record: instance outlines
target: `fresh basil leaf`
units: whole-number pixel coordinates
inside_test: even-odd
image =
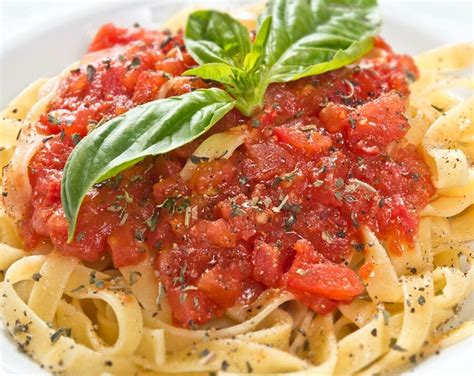
[[[189,16],[185,33],[185,44],[187,49],[198,63],[202,65],[208,63],[225,63],[238,66],[241,66],[245,57],[250,51],[251,45],[248,31],[243,25],[228,14],[216,11],[206,10],[194,12]]]
[[[272,17],[272,23],[267,47],[265,64],[272,67],[284,53],[289,48],[297,41],[307,35],[311,34],[315,28],[315,17],[308,0],[270,0],[267,4],[259,18],[263,23],[263,19],[270,16]]]
[[[347,40],[341,37],[313,34],[296,43],[289,52],[271,69],[269,82],[284,82],[293,81],[305,77],[324,73],[348,65],[369,52],[373,46],[373,37],[368,37],[360,41]]]
[[[377,0],[271,0],[260,17],[262,21],[269,16],[273,18],[267,47],[265,64],[268,69],[266,81],[270,83],[292,81],[307,76],[323,73],[349,64],[365,55],[373,46],[372,37],[379,31],[380,21],[377,10]]]
[[[312,11],[316,18],[316,21],[319,26],[317,31],[327,33],[333,35],[337,35],[353,39],[359,38],[367,33],[365,36],[374,35],[374,30],[378,31],[381,24],[380,14],[378,11],[378,4],[377,0],[343,0],[331,1],[311,0],[310,4]]]
[[[243,69],[247,72],[253,72],[260,68],[259,66],[262,61],[264,57],[265,48],[267,40],[269,35],[271,23],[271,17],[267,17],[262,23],[257,33],[253,44],[252,44],[250,52],[245,56],[243,63]]]
[[[66,164],[63,175],[61,191],[62,204],[69,226],[69,240],[73,239],[78,214],[84,197],[93,185],[113,176],[137,163],[147,156],[161,154],[177,148],[193,140],[207,131],[227,113],[234,107],[234,101],[225,91],[215,88],[194,91],[180,96],[150,102],[132,109],[121,116],[111,119],[82,139],[72,152]]]

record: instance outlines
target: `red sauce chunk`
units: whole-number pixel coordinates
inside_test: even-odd
[[[42,242],[51,241],[62,253],[92,262],[110,257],[115,267],[133,265],[151,257],[166,292],[175,323],[184,327],[201,324],[221,315],[229,306],[252,303],[266,288],[278,288],[292,292],[303,303],[318,313],[325,314],[362,293],[364,288],[360,276],[346,265],[353,253],[364,249],[360,232],[361,226],[369,226],[395,256],[410,251],[416,238],[420,212],[434,192],[428,169],[417,149],[402,140],[409,126],[404,114],[407,106],[408,79],[418,76],[417,69],[409,56],[395,54],[382,39],[377,38],[375,48],[358,63],[325,74],[268,87],[263,109],[250,119],[234,110],[223,118],[210,132],[192,143],[165,155],[149,158],[113,178],[95,185],[86,197],[79,216],[74,241],[67,244],[67,223],[61,206],[60,185],[63,168],[76,143],[101,123],[145,102],[213,85],[192,77],[179,77],[183,72],[196,64],[186,51],[181,35],[138,28],[122,29],[109,24],[100,28],[80,66],[66,74],[57,94],[36,126],[38,132],[45,135],[45,142],[30,162],[29,173],[33,194],[29,215],[21,223],[21,231],[27,247],[32,249]],[[244,127],[250,136],[227,160],[200,161],[189,182],[181,181],[179,173],[197,145],[210,135],[236,126]]]

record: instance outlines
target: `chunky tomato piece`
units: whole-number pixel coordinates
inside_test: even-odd
[[[157,99],[158,92],[162,85],[166,83],[168,79],[162,72],[144,71],[139,74],[133,87],[136,89],[132,99],[136,104],[142,104]]]
[[[183,183],[179,175],[175,175],[161,180],[157,183],[153,185],[153,195],[155,202],[165,205],[169,202],[169,206],[171,209],[175,202],[174,198],[186,193],[186,187],[181,183]]]
[[[235,181],[235,174],[233,166],[229,160],[224,159],[222,160],[215,160],[207,163],[203,163],[198,166],[192,176],[189,182],[190,187],[198,193],[201,194],[214,195],[222,192],[224,189]]]
[[[330,313],[336,310],[338,306],[339,302],[323,297],[312,294],[302,293],[297,293],[296,296],[299,301],[318,314],[323,315]]]
[[[319,114],[319,118],[328,132],[333,133],[341,132],[342,131],[350,126],[349,116],[350,110],[346,106],[332,102],[331,101],[328,105],[323,108]]]
[[[179,288],[172,288],[167,291],[167,298],[168,302],[172,308],[172,315],[174,322],[186,326],[198,325],[203,324],[210,320],[213,317],[222,315],[222,310],[219,310],[216,304],[201,291],[191,290],[184,291]]]
[[[307,263],[311,264],[316,263],[321,263],[326,261],[320,253],[316,252],[315,248],[312,243],[305,239],[300,239],[294,243],[293,247],[296,252],[296,262],[305,264]]]
[[[231,227],[229,223],[223,219],[218,219],[218,220],[207,223],[206,235],[208,240],[215,245],[224,248],[230,248],[235,247],[236,243],[236,235],[232,231]]]
[[[158,156],[155,161],[152,172],[154,180],[159,180],[163,178],[168,178],[176,175],[177,177],[183,166],[183,165],[180,161],[174,160],[166,156]]]
[[[144,259],[146,255],[147,247],[144,234],[145,230],[144,228],[133,229],[131,226],[127,224],[123,226],[114,228],[108,237],[107,242],[110,248],[113,262],[116,267],[120,267],[135,264]]]
[[[292,146],[298,150],[300,150],[310,154],[314,154],[324,152],[331,146],[332,142],[330,138],[323,135],[314,129],[310,129],[306,131],[284,127],[279,127],[274,129],[274,132],[280,142],[286,143]]]
[[[349,115],[351,124],[348,133],[348,140],[351,147],[368,155],[376,155],[391,142],[403,136],[408,128],[408,122],[404,115],[406,104],[406,99],[396,92],[392,92],[364,105]]]
[[[293,169],[296,163],[296,158],[291,152],[278,143],[270,140],[267,142],[260,142],[254,143],[248,142],[245,144],[247,157],[244,162],[244,173],[247,178],[257,182],[267,180],[272,178],[276,175],[282,174]]]
[[[285,282],[290,290],[294,290],[299,293],[314,295],[334,300],[349,300],[363,292],[364,288],[355,272],[349,268],[343,265],[337,265],[325,260],[323,256],[316,252],[312,244],[306,240],[298,240],[294,246],[297,253],[295,260],[285,277]]]
[[[284,256],[278,248],[270,245],[262,241],[258,241],[255,245],[252,261],[253,265],[253,276],[257,281],[261,282],[270,287],[278,287],[283,274],[285,272],[284,267]]]
[[[292,267],[288,273],[288,287],[297,291],[307,293],[314,294],[335,300],[350,300],[364,291],[364,288],[359,278],[355,272],[349,268],[341,265],[329,264],[320,264],[306,265],[298,263]]]
[[[93,262],[99,260],[104,254],[106,243],[106,238],[105,234],[110,231],[107,224],[103,224],[95,228],[95,231],[87,231],[88,226],[93,222],[91,216],[83,216],[80,220],[77,226],[76,234],[72,242],[68,243],[67,221],[65,219],[63,214],[55,213],[48,218],[47,224],[49,235],[54,243],[61,248],[63,254],[80,258],[84,260]]]
[[[189,66],[193,64],[193,60],[186,54],[186,60],[184,60],[180,57],[173,57],[170,59],[158,61],[155,65],[156,70],[164,72],[173,76],[178,76],[188,69]]]
[[[217,264],[216,266],[203,274],[200,278],[197,285],[198,289],[203,292],[214,302],[220,306],[226,308],[233,306],[242,293],[243,286],[242,285],[242,281],[239,273],[235,270],[225,270]]]

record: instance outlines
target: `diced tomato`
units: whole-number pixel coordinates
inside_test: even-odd
[[[238,273],[234,270],[225,270],[218,265],[215,266],[201,276],[197,285],[200,291],[204,292],[211,300],[220,306],[226,308],[233,306],[242,293],[242,282]]]
[[[172,312],[173,321],[177,324],[186,327],[194,325],[200,325],[205,323],[213,317],[222,315],[222,312],[211,299],[207,298],[204,292],[193,290],[184,291],[180,288],[172,288],[167,291],[167,298],[168,302],[172,308],[171,314]]]
[[[226,248],[230,248],[235,247],[236,243],[236,235],[231,231],[231,227],[227,221],[223,219],[219,219],[211,222],[207,222],[207,227],[206,231],[207,239],[212,243],[220,247]]]
[[[314,295],[334,300],[349,300],[355,296],[359,295],[364,289],[358,277],[352,270],[345,266],[331,263],[315,250],[314,246],[305,239],[300,239],[293,245],[296,252],[296,258],[285,277],[285,282],[290,289],[305,294]]]
[[[265,284],[266,285],[272,287],[278,287],[282,276],[284,272],[284,260],[282,252],[276,247],[268,244],[262,241],[257,241],[254,249],[252,261],[253,265],[253,275],[254,279]]]
[[[417,223],[416,219],[415,219],[410,215],[410,211],[402,197],[399,195],[394,195],[384,199],[380,204],[382,210],[378,212],[379,220],[383,226],[392,226],[394,225],[406,233],[409,238],[410,233]]]
[[[315,130],[302,131],[302,130],[285,127],[279,127],[274,129],[274,133],[279,141],[288,144],[301,151],[311,154],[315,154],[324,152],[331,146],[332,142],[330,138],[321,134],[321,133]]]
[[[49,234],[53,243],[60,247],[63,253],[70,256],[79,257],[84,260],[93,262],[98,260],[104,255],[106,244],[106,235],[109,230],[109,224],[105,223],[95,228],[95,231],[90,231],[90,225],[93,221],[90,215],[83,215],[79,220],[76,229],[74,240],[68,244],[68,239],[67,222],[63,213],[58,212],[51,215],[47,221],[47,225]]]
[[[316,252],[314,246],[308,240],[304,239],[300,239],[296,241],[293,247],[295,249],[298,262],[303,263],[319,263],[326,262],[324,258],[321,254]]]
[[[190,187],[199,194],[215,195],[216,194],[223,191],[224,189],[235,181],[235,171],[234,167],[230,161],[226,159],[221,160],[216,160],[198,165],[189,182]]]
[[[404,115],[406,104],[406,99],[396,92],[392,92],[362,106],[349,115],[351,120],[351,125],[348,131],[348,141],[353,149],[368,155],[376,155],[391,142],[403,136],[408,128],[408,122]]]
[[[296,158],[290,152],[277,142],[270,141],[266,142],[252,143],[248,142],[245,144],[246,148],[246,153],[248,157],[244,162],[244,172],[246,177],[257,182],[266,180],[289,171],[293,170],[296,163]]]
[[[263,292],[267,289],[267,286],[257,281],[252,278],[249,278],[242,281],[242,293],[236,302],[236,305],[247,305],[253,303],[260,295]]]
[[[294,228],[298,233],[313,244],[316,250],[318,250],[317,257],[321,257],[336,263],[341,263],[352,252],[351,239],[354,233],[353,227],[348,224],[352,220],[346,217],[342,214],[340,209],[332,207],[315,209],[301,214]]]
[[[297,291],[321,296],[335,300],[350,300],[364,291],[364,288],[357,274],[351,269],[342,265],[328,264],[318,264],[306,265],[298,264],[293,266],[288,273],[288,287]]]
[[[165,72],[174,76],[180,76],[183,72],[189,68],[189,65],[185,61],[178,58],[169,59],[158,61],[155,65],[155,70]],[[192,64],[191,58],[188,63]]]
[[[132,98],[134,102],[140,104],[148,102],[156,99],[159,89],[167,80],[161,72],[152,72],[146,71],[141,73],[137,78],[135,86],[134,85],[135,91],[134,95]]]
[[[108,237],[107,240],[115,267],[120,267],[128,265],[133,265],[144,259],[146,255],[147,247],[144,236],[144,228],[140,229],[140,228],[133,229],[131,225],[127,224],[114,228]]]
[[[299,301],[305,305],[318,314],[323,315],[330,313],[336,310],[339,304],[337,301],[333,300],[320,296],[304,293],[298,293],[296,295]]]
[[[159,180],[163,178],[168,178],[173,176],[177,176],[181,170],[183,166],[180,162],[164,156],[158,156],[155,160],[152,173],[155,180]]]
[[[164,203],[166,199],[178,197],[184,193],[186,193],[186,186],[182,184],[182,181],[179,175],[174,175],[162,180],[157,183],[153,185],[153,196],[156,202],[160,204]]]
[[[319,118],[323,124],[326,130],[331,133],[335,133],[340,132],[350,126],[350,122],[348,117],[350,110],[345,106],[331,102],[321,110],[319,114]]]

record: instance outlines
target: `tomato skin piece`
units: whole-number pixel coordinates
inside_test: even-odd
[[[214,302],[221,307],[228,308],[233,306],[242,293],[242,282],[238,272],[234,270],[225,270],[217,264],[216,266],[206,272],[201,276],[197,285],[198,289],[203,292]]]
[[[314,294],[335,300],[350,300],[364,291],[364,287],[356,273],[351,269],[342,265],[328,264],[298,265],[297,263],[296,268],[294,264],[288,273],[287,283],[289,288],[301,292]]]

